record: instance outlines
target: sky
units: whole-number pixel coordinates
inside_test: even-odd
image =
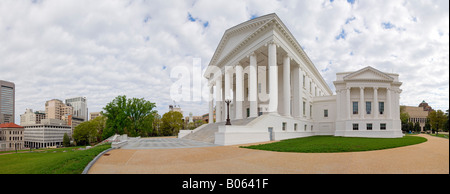
[[[168,111],[168,106],[174,103],[170,95],[170,87],[178,80],[176,76],[171,76],[171,71],[181,66],[190,71],[191,77],[199,74],[192,71],[194,60],[200,61],[202,71],[206,68],[225,30],[248,20],[271,13],[276,13],[297,40],[333,91],[337,72],[356,71],[369,65],[383,72],[398,73],[401,83],[400,105],[417,106],[424,100],[435,109],[447,110],[449,106],[449,0],[404,0],[312,0],[308,1],[290,0],[214,0],[148,0],[0,0],[0,79],[16,83],[15,121],[20,124],[20,115],[28,108],[35,110],[45,110],[45,102],[52,99],[61,99],[82,96],[87,98],[89,112],[97,112],[119,95],[140,98],[156,103],[157,109],[161,115]],[[187,117],[191,111],[195,116],[208,113],[207,97],[198,101],[176,101]]]

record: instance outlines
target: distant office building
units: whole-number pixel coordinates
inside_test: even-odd
[[[84,121],[88,121],[88,114],[87,101],[86,97],[77,97],[73,98],[70,98],[65,100],[65,103],[73,107],[73,116],[84,119]]]
[[[19,150],[24,148],[24,127],[17,125],[13,123],[3,123],[5,124],[0,124],[0,151],[15,150],[15,149]]]
[[[72,115],[74,111],[72,106],[69,106],[65,104],[60,100],[56,99],[52,99],[52,100],[47,101],[45,105],[45,110],[46,118],[51,119],[56,119],[63,120],[63,116],[66,115]]]
[[[45,111],[35,111],[34,113],[32,109],[26,109],[25,113],[21,115],[20,116],[20,125],[24,126],[25,125],[29,125],[40,124],[42,119],[45,119]]]
[[[169,111],[181,112],[179,113],[183,114],[183,112],[180,106],[178,104],[178,108],[177,105],[169,105]]]
[[[92,120],[96,118],[97,117],[102,116],[101,112],[91,112],[90,114],[89,112],[90,118],[90,120]]]
[[[0,80],[0,124],[3,123],[14,123],[15,121],[15,84],[11,82]]]
[[[24,126],[25,130],[24,131],[24,143],[25,147],[40,148],[62,145],[64,134],[67,133],[70,137],[72,134],[71,126],[65,125],[64,121],[57,119],[43,119],[40,124]]]

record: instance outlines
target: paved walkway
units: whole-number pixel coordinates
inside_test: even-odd
[[[279,174],[287,173],[300,174],[379,174],[449,174],[449,140],[444,138],[432,137],[428,135],[418,135],[428,139],[428,141],[420,144],[384,150],[361,152],[339,153],[286,153],[246,149],[235,146],[221,146],[190,148],[166,149],[119,149],[110,151],[107,155],[100,157],[90,170],[91,174],[99,173],[104,174],[112,173],[116,174],[125,173],[140,174],[144,173],[153,174],[268,174],[274,173]]]
[[[170,138],[142,138],[135,141],[130,142],[126,145],[121,148],[122,149],[166,149],[185,148],[189,148],[204,147],[219,146],[215,144],[196,141],[186,139]]]

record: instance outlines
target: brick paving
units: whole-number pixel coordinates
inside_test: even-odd
[[[282,174],[286,173],[297,174],[449,174],[449,140],[444,138],[432,137],[428,135],[418,135],[428,139],[428,141],[420,144],[390,149],[373,151],[340,153],[286,153],[247,149],[236,146],[217,146],[186,148],[148,149],[118,149],[110,151],[108,156],[101,156],[89,171],[90,174],[119,174],[123,173],[138,174]],[[165,145],[175,145],[176,139],[170,141]]]

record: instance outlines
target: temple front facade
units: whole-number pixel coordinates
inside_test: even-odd
[[[335,82],[336,94],[333,93],[317,69],[299,44],[276,14],[269,14],[245,22],[226,30],[203,76],[208,80],[210,93],[209,112],[209,124],[205,124],[194,130],[184,130],[180,131],[179,137],[223,145],[241,144],[319,135],[328,135],[358,137],[376,137],[391,138],[402,137],[399,107],[399,96],[401,92],[398,74],[382,72],[370,66],[351,72],[337,73]],[[231,125],[224,125],[228,115],[231,121]],[[214,107],[216,120],[213,119]]]

